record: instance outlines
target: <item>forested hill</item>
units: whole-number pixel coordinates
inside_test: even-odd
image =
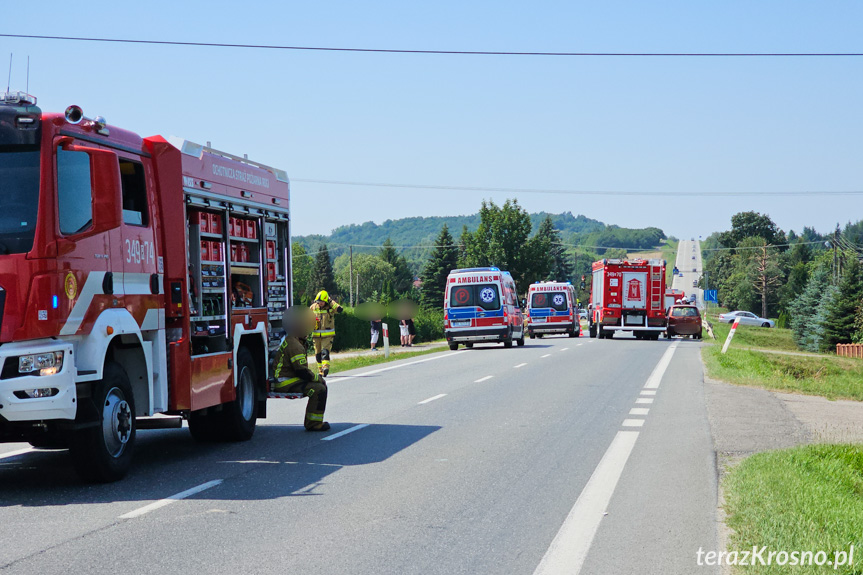
[[[397,246],[431,245],[445,223],[457,240],[464,225],[471,231],[475,231],[481,222],[479,213],[465,216],[431,217],[413,217],[386,221],[381,224],[370,222],[338,227],[328,236],[320,235],[299,236],[293,240],[312,252],[323,242],[331,246],[380,246],[388,238]],[[575,241],[589,245],[612,247],[647,248],[656,246],[666,235],[656,227],[634,230],[607,225],[602,222],[569,212],[554,214],[539,212],[530,215],[534,234],[542,221],[549,215],[564,241]]]

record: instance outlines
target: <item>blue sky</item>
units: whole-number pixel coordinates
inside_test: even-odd
[[[88,114],[143,134],[176,135],[286,169],[292,178],[518,188],[683,192],[690,199],[523,195],[518,199],[529,211],[568,211],[627,227],[660,226],[670,235],[694,236],[728,228],[731,214],[750,209],[769,213],[785,230],[810,225],[827,232],[837,223],[863,218],[863,196],[702,198],[698,193],[724,191],[863,190],[863,58],[559,58],[335,53],[121,45],[0,38],[0,62],[14,52],[12,88],[24,89],[26,56],[31,58],[30,89],[45,111],[60,111],[75,102]],[[84,2],[71,11],[67,2],[11,3],[3,8],[0,32],[9,33],[316,46],[458,50],[671,52],[862,52],[863,2],[732,1],[718,2],[288,2],[155,2],[144,3]],[[418,215],[455,215],[475,212],[484,197],[501,202],[512,194],[380,189],[295,182],[292,186],[295,234],[326,233],[337,225]]]

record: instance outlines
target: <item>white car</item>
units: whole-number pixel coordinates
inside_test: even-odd
[[[580,309],[578,313],[580,319],[588,320],[588,311],[585,309]]]
[[[740,324],[745,325],[757,326],[769,328],[775,327],[775,322],[766,318],[762,318],[750,312],[744,311],[735,311],[719,315],[719,321],[733,324],[736,319],[740,318]]]

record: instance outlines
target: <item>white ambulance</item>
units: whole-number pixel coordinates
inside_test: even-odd
[[[445,293],[444,307],[445,311],[444,322],[445,335],[451,350],[457,350],[460,343],[469,348],[475,343],[492,343],[503,342],[505,347],[512,347],[514,341],[520,346],[524,345],[524,321],[518,302],[515,282],[510,273],[495,267],[454,269],[448,275]]]
[[[541,338],[547,334],[566,334],[570,337],[578,337],[581,333],[581,329],[578,314],[575,288],[568,282],[541,282],[532,284],[529,288],[527,300],[527,329],[530,339],[537,337]]]

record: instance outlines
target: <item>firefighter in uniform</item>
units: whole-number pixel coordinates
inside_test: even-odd
[[[323,376],[328,376],[330,365],[330,352],[335,334],[335,314],[344,310],[337,302],[330,300],[328,293],[322,289],[317,295],[314,303],[309,307],[315,316],[315,327],[312,333],[319,373]]]
[[[304,309],[300,314],[296,308],[289,308],[283,315],[283,326],[286,333],[275,355],[274,362],[275,383],[272,391],[279,393],[303,393],[308,399],[304,423],[306,431],[325,431],[330,429],[329,423],[324,420],[328,389],[322,376],[310,370],[307,363],[307,336],[311,328],[312,318],[310,313]]]

